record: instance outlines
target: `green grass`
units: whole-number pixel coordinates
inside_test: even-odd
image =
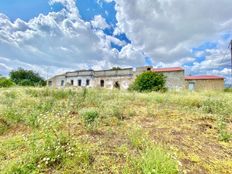
[[[91,89],[62,89],[11,87],[13,88],[1,88],[0,97],[0,173],[6,174],[11,173],[21,174],[38,173],[112,173],[136,174],[187,173],[229,173],[232,169],[231,161],[232,137],[232,94],[228,92],[215,92],[211,91],[198,93],[185,91],[161,93],[154,92],[150,93],[140,93],[115,90]]]
[[[153,148],[146,149],[146,150],[142,155],[141,167],[144,174],[178,174],[177,162],[168,154],[161,148],[159,147],[151,147]]]

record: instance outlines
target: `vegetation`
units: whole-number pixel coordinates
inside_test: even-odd
[[[25,70],[21,68],[17,69],[19,70],[11,71],[10,73],[10,77],[13,82],[18,85],[23,86],[45,86],[46,84],[45,80],[41,77],[40,76],[39,74],[34,72],[31,70]]]
[[[3,77],[0,76],[0,88],[6,87],[10,87],[15,85],[14,82],[7,78]]]
[[[140,91],[138,92],[147,91],[166,91],[165,86],[165,77],[162,73],[158,73],[149,71],[150,72],[145,72],[137,76],[137,77],[134,82],[130,88],[131,90]]]
[[[0,94],[0,173],[6,174],[11,173],[19,174],[42,173],[97,173],[148,174],[202,173],[223,174],[232,172],[231,154],[232,144],[231,134],[232,128],[232,94],[223,92],[204,92],[198,93],[183,91],[181,93],[173,92],[159,93],[155,92],[147,93],[142,93],[114,90],[110,91],[101,89],[58,89],[27,87],[13,87],[11,88],[1,88]]]
[[[223,90],[226,92],[232,92],[232,87],[228,88],[230,87],[226,88]]]
[[[111,71],[112,70],[121,70],[121,68],[119,67],[112,67]]]

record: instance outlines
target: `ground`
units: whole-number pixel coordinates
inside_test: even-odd
[[[0,90],[0,173],[109,173],[140,173],[151,174],[168,173],[229,174],[232,170],[232,142],[231,138],[232,128],[232,92],[189,92],[185,91],[160,93],[139,93],[115,90],[89,89],[69,89],[27,88],[14,87]]]

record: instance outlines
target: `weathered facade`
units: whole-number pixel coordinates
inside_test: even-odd
[[[124,89],[128,89],[128,88],[138,75],[146,71],[151,71],[164,74],[166,77],[166,85],[167,89],[172,90],[181,90],[185,89],[192,90],[224,90],[224,78],[216,76],[189,76],[185,77],[184,69],[180,67],[168,68],[157,68],[153,69],[152,67],[148,66],[140,67],[135,69],[131,68],[120,69],[100,70],[101,71],[87,70],[82,70],[70,72],[67,72],[63,74],[55,76],[48,80],[48,85],[54,87],[76,86],[77,87],[102,87],[110,89],[117,88]]]
[[[146,71],[150,71],[153,67],[146,66],[144,67],[139,67],[134,70],[132,69],[134,68],[117,69],[105,70],[96,71],[92,70],[83,70],[71,72],[67,72],[64,74],[58,75],[48,80],[48,85],[54,87],[74,86],[79,87],[102,87],[110,89],[117,88],[124,89],[128,89],[129,85],[133,82],[134,78],[139,74]]]
[[[185,78],[184,69],[179,67],[176,67],[172,68],[159,68],[153,69],[154,72],[161,73],[165,75],[166,77],[166,88],[170,90],[180,90],[185,88],[185,80],[184,80]]]
[[[224,88],[224,78],[219,76],[205,75],[203,76],[186,76],[185,78],[186,84],[186,88],[191,91],[195,91],[210,90],[223,90]]]

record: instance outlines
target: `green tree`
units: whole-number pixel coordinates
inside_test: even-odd
[[[166,78],[162,73],[158,73],[149,71],[143,73],[138,76],[137,77],[134,82],[130,87],[129,89],[141,92],[146,91],[166,91],[165,85],[166,79]]]
[[[17,69],[19,70],[11,71],[10,73],[10,77],[13,82],[18,85],[27,86],[42,86],[46,85],[46,83],[44,79],[37,73],[36,73],[31,70],[25,70],[21,68]]]
[[[1,76],[0,74],[0,88],[5,87],[10,87],[14,85],[15,85],[13,81],[11,81],[11,80]]]
[[[121,68],[119,67],[113,67],[112,70],[121,70]]]

